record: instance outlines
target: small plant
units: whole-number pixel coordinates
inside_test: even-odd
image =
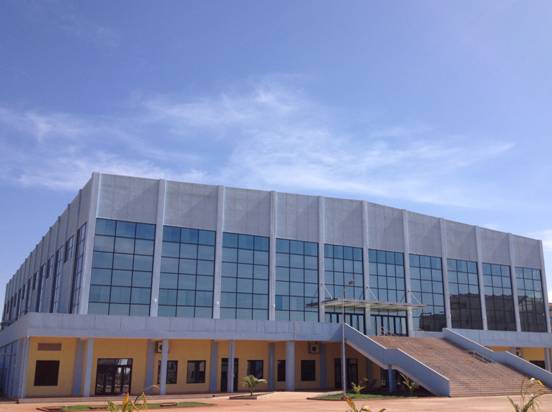
[[[147,410],[147,401],[145,393],[143,393],[135,398],[134,401],[130,399],[129,393],[125,393],[122,402],[120,406],[114,403],[115,402],[108,401],[108,410],[111,412],[130,412],[143,410]]]
[[[419,387],[419,384],[414,381],[406,376],[402,374],[401,375],[402,383],[407,389],[411,397],[412,396],[413,396],[416,391]]]
[[[529,379],[524,379],[521,384],[520,393],[520,402],[519,404],[515,402],[509,397],[507,397],[513,408],[515,412],[524,412],[537,411],[539,408],[539,398],[545,394],[546,390],[544,386],[540,380],[533,378]]]
[[[351,382],[351,386],[353,393],[357,394],[357,395],[361,393],[361,391],[365,389],[365,387],[360,385],[358,385],[353,382]]]
[[[368,406],[362,406],[359,410],[353,400],[349,397],[345,396],[342,399],[346,402],[349,407],[350,408],[348,412],[383,412],[387,409],[384,408],[376,411],[377,410],[372,410],[367,407]]]
[[[257,386],[257,385],[268,382],[266,380],[261,378],[261,379],[257,378],[253,375],[249,375],[242,378],[242,384],[245,388],[246,386],[250,392],[250,394],[252,397]]]

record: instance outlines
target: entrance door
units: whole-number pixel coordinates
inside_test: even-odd
[[[227,392],[228,390],[227,380],[228,374],[228,358],[221,358],[221,375],[220,379],[221,392]],[[238,390],[239,360],[238,358],[234,358],[234,374],[233,381],[234,391]]]
[[[97,365],[96,386],[95,395],[117,395],[126,393],[130,393],[131,387],[132,365],[132,359],[98,359]]]
[[[376,336],[386,335],[399,336],[407,336],[407,320],[406,316],[396,315],[392,315],[372,314],[371,317],[374,332]]]
[[[351,384],[354,383],[358,385],[360,384],[358,380],[358,364],[356,358],[347,358],[346,363],[346,368],[347,388],[351,388]],[[342,382],[341,375],[342,371],[341,358],[334,358],[334,376],[335,388],[342,389]]]
[[[360,313],[345,313],[345,323],[365,334],[365,315]],[[339,312],[326,312],[326,318],[327,322],[334,323],[341,323],[341,319],[343,314]]]

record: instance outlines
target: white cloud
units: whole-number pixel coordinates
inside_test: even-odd
[[[489,144],[464,137],[440,135],[429,126],[382,125],[360,126],[342,124],[341,117],[331,108],[323,106],[299,90],[267,79],[245,92],[187,98],[157,96],[140,100],[126,112],[108,116],[84,116],[68,113],[56,113],[34,110],[19,111],[0,107],[0,126],[5,130],[0,137],[6,148],[0,155],[2,178],[20,184],[46,186],[55,189],[74,190],[82,185],[93,170],[293,191],[301,191],[406,200],[424,203],[470,207],[481,207],[474,194],[478,188],[476,184],[463,185],[458,177],[468,167],[500,156],[513,146],[507,142]],[[24,144],[30,137],[34,144]]]

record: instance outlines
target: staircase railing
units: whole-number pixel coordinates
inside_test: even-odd
[[[506,365],[524,375],[538,379],[547,387],[552,388],[552,373],[544,369],[529,362],[524,359],[506,351],[494,351],[466,337],[455,331],[448,329],[443,329],[443,337],[450,342],[468,351],[477,353],[484,358]]]
[[[450,383],[447,378],[415,358],[399,349],[393,348],[387,348],[354,328],[346,324],[345,334],[346,342],[359,352],[384,367],[396,369],[403,373],[424,387],[432,393],[439,396],[450,396],[451,392]]]

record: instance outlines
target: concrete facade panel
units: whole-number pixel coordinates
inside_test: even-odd
[[[449,258],[473,261],[477,261],[477,249],[475,241],[475,227],[457,222],[445,221],[446,231],[447,237],[446,235],[447,254]]]
[[[518,266],[528,267],[533,268],[541,268],[540,255],[540,244],[538,240],[523,237],[514,235],[512,239],[513,243],[513,248],[514,260]]]
[[[370,203],[368,203],[368,242],[371,249],[376,249],[392,251],[405,251],[404,236],[403,218],[401,210]]]
[[[241,233],[268,236],[270,235],[270,192],[231,188],[226,188],[225,193],[225,202],[224,231],[229,232]]]
[[[410,253],[423,255],[438,256],[442,256],[441,239],[441,232],[439,219],[425,215],[414,213],[408,213],[409,243],[409,249]]]
[[[481,260],[486,263],[494,263],[507,265],[510,263],[508,234],[488,229],[481,228]]]
[[[168,181],[166,184],[164,224],[169,225],[212,230],[216,230],[217,218],[217,190],[216,186],[201,185]]]
[[[276,193],[276,237],[280,238],[309,241],[318,241],[319,236],[318,225],[319,212],[318,203],[318,198],[311,196],[307,196],[283,193]]]
[[[334,199],[336,198],[325,198],[325,241],[329,244],[345,245],[350,246],[362,247],[363,243],[362,222],[362,201]]]
[[[139,179],[123,176],[105,175],[101,175],[101,180],[97,216],[113,219],[149,223],[156,223],[157,205],[158,181],[151,179]],[[84,212],[85,211],[81,211],[81,216]]]

